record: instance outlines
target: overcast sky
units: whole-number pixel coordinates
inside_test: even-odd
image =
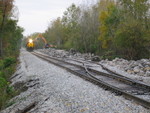
[[[18,20],[19,19],[18,25],[23,27],[25,30],[24,35],[28,35],[35,32],[44,32],[47,28],[51,21],[57,18],[58,17],[62,17],[64,11],[73,3],[76,3],[74,4],[79,5],[84,3],[86,4],[91,2],[96,0],[15,0],[15,4],[18,8],[19,12]]]

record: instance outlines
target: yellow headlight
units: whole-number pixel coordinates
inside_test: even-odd
[[[32,43],[34,41],[31,39],[29,39],[29,43]]]

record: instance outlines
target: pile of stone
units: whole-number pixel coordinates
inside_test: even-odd
[[[108,65],[117,67],[117,68],[122,70],[130,74],[135,74],[141,76],[145,76],[149,77],[148,76],[150,77],[150,59],[146,59],[136,60],[138,61],[130,60],[130,61],[120,58],[121,59],[117,58],[113,59],[115,60],[110,61],[106,60],[102,60],[101,62],[102,64],[106,64]]]
[[[60,57],[64,58],[62,57],[69,58],[67,57],[72,58],[78,58],[86,60],[90,60],[93,59],[91,58],[96,59],[94,55],[95,54],[87,53],[82,54],[71,48],[69,51],[62,50],[52,49],[54,48],[50,48],[48,49],[39,49],[38,51],[42,52],[51,56],[56,57]]]

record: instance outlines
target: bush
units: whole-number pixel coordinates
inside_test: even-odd
[[[0,77],[2,77],[6,79],[4,71],[0,71]]]
[[[15,70],[15,66],[13,65],[10,67],[5,68],[4,75],[5,76],[8,81],[9,79],[9,77],[13,74]]]
[[[7,57],[2,60],[0,60],[0,110],[1,110],[5,108],[8,101],[9,100],[14,96],[18,94],[17,93],[14,89],[15,88],[8,86],[11,84],[7,81],[9,81],[9,77],[13,74],[16,66],[14,65],[16,65],[16,61],[15,57]]]
[[[7,84],[7,81],[2,77],[0,77],[0,91],[1,91],[6,88]]]
[[[16,61],[17,60],[13,57],[8,57],[6,58],[5,58],[3,62],[4,64],[4,68],[11,66],[10,65],[15,63]]]
[[[9,99],[13,97],[16,93],[17,92],[15,92],[13,87],[9,86],[9,82],[7,82],[5,78],[1,77],[0,78],[0,110],[3,109],[3,108],[6,104]]]
[[[0,70],[2,70],[4,66],[3,61],[4,60],[0,60]]]

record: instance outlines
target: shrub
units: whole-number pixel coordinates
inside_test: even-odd
[[[5,58],[3,62],[4,64],[4,68],[11,66],[10,65],[15,63],[16,61],[17,60],[13,57],[8,57],[6,58]]]
[[[14,90],[14,88],[10,86],[9,87],[9,82],[7,82],[5,78],[1,77],[0,78],[0,110],[3,109],[6,105],[9,99],[11,98],[16,94],[17,94]]]
[[[4,75],[7,80],[9,80],[9,77],[13,74],[15,70],[15,66],[13,65],[10,67],[5,68]]]
[[[7,84],[7,81],[2,77],[0,77],[0,89],[1,91],[6,88]]]
[[[6,79],[6,77],[4,71],[0,71],[0,77],[2,77]]]
[[[2,70],[4,66],[3,61],[4,60],[0,60],[0,70]]]
[[[0,60],[0,110],[4,109],[6,106],[8,102],[8,100],[10,100],[13,96],[17,95],[17,93],[14,89],[13,87],[9,86],[11,84],[7,81],[9,81],[9,77],[13,74],[16,66],[16,61],[15,57],[7,57],[2,60]]]

